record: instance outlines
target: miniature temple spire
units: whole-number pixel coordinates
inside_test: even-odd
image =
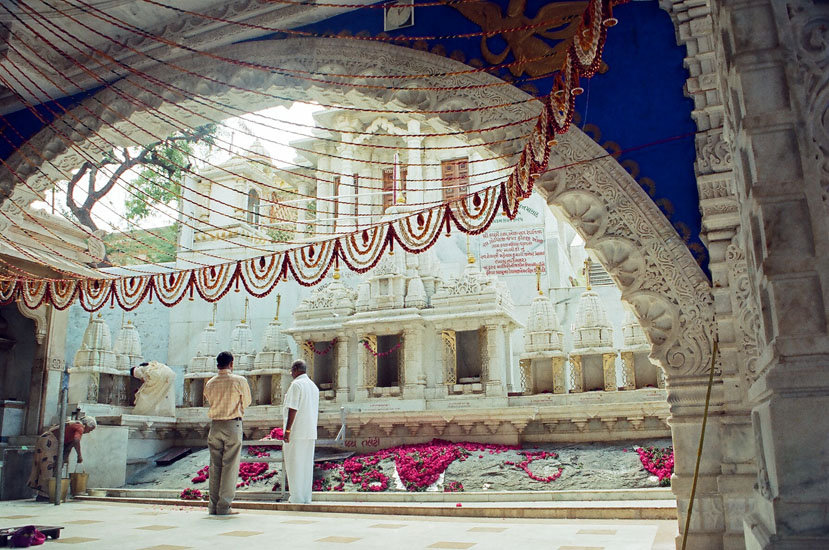
[[[212,314],[212,320],[210,324],[210,326],[215,326],[217,309],[217,303],[213,303]]]
[[[247,297],[245,298],[244,311],[243,316],[242,323],[246,323],[248,314],[249,302],[249,298]]]
[[[471,252],[470,242],[470,238],[468,233],[466,237],[467,250],[468,260],[468,264],[474,264],[476,260],[474,256]]]
[[[586,258],[584,262],[584,266],[583,273],[585,277],[586,281],[586,288],[588,291],[591,290],[590,273],[590,268],[591,262],[590,258]]]

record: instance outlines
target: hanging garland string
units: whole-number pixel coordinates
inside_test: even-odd
[[[321,200],[327,202],[336,202],[340,204],[351,205],[355,204],[348,201],[343,201],[339,199],[335,199],[302,194],[295,191],[281,189],[262,184],[251,179],[245,176],[208,162],[207,164],[220,170],[234,177],[262,185],[269,188],[280,191],[285,191],[295,195],[314,200]],[[171,118],[169,115],[163,114],[158,114],[159,118],[162,118],[162,122],[173,124],[170,120],[176,121],[174,123],[182,124],[181,122]],[[502,167],[477,174],[479,176],[500,172],[508,168],[512,168],[511,167]],[[305,208],[285,203],[276,202],[274,204],[286,207],[292,209],[308,210]],[[313,177],[306,174],[299,173],[295,173],[289,170],[281,169],[284,172],[293,174],[300,177],[314,179]],[[431,178],[425,179],[410,180],[410,183],[416,182],[437,181],[442,181],[442,178]],[[455,186],[446,186],[444,181],[444,185],[437,187],[424,187],[420,190],[431,190],[435,189],[439,190]],[[118,92],[122,97],[135,99],[127,94],[121,93],[117,87],[113,86],[108,86],[112,89]],[[372,164],[393,165],[393,162],[377,161],[373,161]],[[208,180],[222,187],[225,187],[231,190],[235,190],[226,185],[214,180]],[[345,174],[323,170],[323,171],[341,176],[349,177],[351,174]],[[500,176],[487,180],[478,180],[482,183],[486,183],[489,181],[493,181],[500,180]],[[120,117],[128,123],[133,124],[132,122],[119,113],[115,112],[116,116]],[[380,187],[370,186],[363,186],[364,189],[381,189]],[[473,162],[478,162],[494,160],[490,158],[477,160],[470,161]],[[370,180],[380,180],[383,178],[368,177],[363,178]],[[323,178],[316,178],[317,181],[325,181],[332,182],[335,180],[327,180]],[[356,214],[359,216],[373,216],[373,214],[367,213],[362,214]],[[187,170],[186,167],[173,163],[182,170]],[[156,111],[156,109],[147,105],[146,108],[150,111]],[[122,131],[117,128],[113,128],[120,134],[125,135]],[[281,219],[276,220],[279,221],[293,222],[293,220]],[[185,197],[181,198],[186,202],[189,200]],[[148,90],[147,91],[156,95],[154,91]],[[222,149],[231,152],[229,149],[219,147]],[[144,102],[139,104],[143,107],[145,106]],[[160,140],[162,139],[157,136],[153,136]],[[103,104],[104,108],[109,108],[109,107]],[[92,112],[87,110],[90,114],[95,115]],[[514,156],[518,154],[516,153],[508,156]],[[266,199],[265,202],[273,202]],[[47,74],[42,76],[48,78]],[[184,109],[187,111],[193,113],[188,109]],[[64,107],[64,111],[68,113],[68,112]],[[421,203],[424,204],[433,204],[431,203]],[[92,98],[94,99],[100,103],[96,98]],[[422,165],[431,165],[426,163]],[[49,63],[45,59],[44,62]],[[343,157],[335,157],[339,159]],[[503,158],[501,157],[493,157],[496,158]],[[520,122],[526,122],[526,120]]]
[[[509,68],[515,65],[530,63],[554,57],[559,54],[551,53],[479,68],[442,73],[399,75],[358,75],[343,73],[324,73],[293,68],[286,68],[246,63],[237,59],[223,57],[192,49],[175,42],[161,38],[112,15],[85,3],[80,2],[101,15],[100,19],[146,39],[163,43],[166,47],[180,48],[197,55],[209,56],[217,60],[232,64],[241,65],[308,81],[360,88],[392,90],[444,90],[449,91],[487,88],[520,84],[550,77],[553,74],[546,74],[521,78],[511,82],[502,81],[483,84],[473,84],[458,86],[408,86],[404,87],[375,85],[362,82],[349,82],[326,80],[321,77],[334,78],[373,79],[414,79],[439,76],[443,77],[485,72],[491,72]],[[248,26],[255,30],[273,31],[269,29],[240,22],[218,18],[211,19],[224,24]],[[347,39],[352,35],[319,35],[315,37]],[[206,16],[193,12],[186,12],[202,18]],[[521,32],[509,29],[498,33]],[[447,38],[465,38],[461,34]],[[368,41],[375,37],[361,37]],[[152,58],[161,63],[167,63],[162,60]],[[385,41],[394,41],[399,39],[392,38]],[[170,9],[181,9],[168,6],[164,6]],[[142,53],[136,50],[131,50],[135,53]],[[116,41],[108,36],[109,41]],[[143,53],[146,57],[150,54]]]
[[[335,337],[328,345],[324,350],[319,350],[315,347],[315,343],[309,340],[305,342],[305,346],[311,351],[315,354],[319,356],[324,356],[329,354],[335,347],[339,339]]]
[[[48,302],[63,310],[77,298],[85,310],[95,311],[111,300],[126,308],[135,308],[147,296],[157,295],[164,305],[175,305],[192,288],[206,301],[216,301],[241,282],[253,296],[266,296],[289,270],[302,285],[316,285],[340,257],[353,270],[363,272],[374,266],[395,241],[405,250],[416,253],[425,251],[434,244],[444,223],[449,230],[452,221],[459,230],[476,235],[488,228],[500,208],[511,220],[516,215],[519,202],[530,195],[534,180],[546,169],[550,148],[555,142],[555,134],[565,132],[572,116],[572,96],[580,92],[577,76],[591,76],[597,68],[604,36],[600,18],[594,15],[584,19],[593,25],[584,29],[578,44],[572,45],[555,91],[544,99],[544,107],[515,170],[506,182],[430,209],[394,219],[358,232],[308,245],[270,256],[192,270],[185,270],[146,277],[128,277],[111,280],[71,280],[50,282],[8,279],[0,281],[0,301],[7,302],[21,296],[30,308]],[[591,2],[591,7],[601,14],[601,2]],[[124,300],[128,286],[130,301]]]
[[[350,105],[337,105],[322,103],[316,103],[306,100],[276,95],[258,90],[240,88],[233,83],[224,82],[204,75],[195,75],[208,81],[274,99],[312,105],[317,105],[327,108],[362,112],[407,114],[412,111],[405,109],[387,109],[358,107]],[[146,38],[161,40],[169,46],[181,48],[195,55],[204,56],[222,62],[268,72],[278,72],[279,68],[237,60],[183,46],[148,33],[132,31],[129,28],[102,17],[91,14],[105,23],[115,25],[129,32],[136,32]],[[448,114],[485,111],[511,107],[540,100],[534,96],[530,98],[489,105],[464,108],[450,109],[418,110],[417,112],[425,114]],[[114,43],[126,49],[132,49],[124,42],[115,39],[87,25],[57,8],[53,8],[57,13],[66,17],[83,28],[104,39]],[[141,54],[159,63],[181,72],[188,73],[186,69],[144,53]],[[53,7],[45,0],[41,0],[46,6]],[[602,0],[591,0],[591,3],[601,3]],[[135,69],[129,68],[130,72],[141,73]],[[546,24],[537,22],[533,27]],[[496,31],[485,34],[498,34]],[[93,6],[89,8],[98,12]],[[142,52],[132,50],[137,54]],[[88,47],[92,47],[88,44],[84,43]]]
[[[373,357],[380,358],[388,356],[399,350],[402,346],[403,342],[399,341],[395,346],[388,350],[384,352],[379,352],[372,348],[370,342],[366,339],[360,339],[360,344],[362,344],[365,348]]]

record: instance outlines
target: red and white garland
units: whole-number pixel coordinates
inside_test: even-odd
[[[505,182],[485,188],[461,198],[377,224],[361,230],[276,253],[205,267],[141,276],[103,276],[98,279],[50,279],[12,278],[0,279],[0,305],[20,300],[32,310],[46,303],[62,311],[78,300],[84,311],[95,312],[108,305],[131,311],[146,300],[151,304],[154,298],[167,307],[172,307],[183,299],[194,300],[196,294],[205,301],[216,302],[232,290],[238,292],[243,288],[254,297],[266,297],[279,282],[290,276],[303,286],[312,286],[321,282],[333,265],[338,268],[341,262],[354,272],[362,273],[374,268],[386,252],[398,247],[410,253],[422,253],[434,245],[443,230],[449,235],[453,226],[466,234],[479,234],[486,230],[500,210],[511,220],[516,216],[520,201],[530,196],[536,178],[546,171],[551,147],[556,143],[556,135],[567,131],[573,114],[574,97],[580,93],[579,77],[591,77],[599,67],[607,26],[613,25],[611,6],[620,3],[613,0],[591,0],[588,6],[552,92],[543,99],[543,107],[514,171]]]

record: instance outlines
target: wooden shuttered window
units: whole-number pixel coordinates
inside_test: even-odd
[[[468,191],[469,179],[468,158],[460,158],[441,162],[442,174],[443,196],[444,201],[453,200],[465,195]]]
[[[385,168],[382,173],[383,189],[383,203],[382,211],[384,212],[390,206],[391,206],[394,200],[393,168]],[[400,171],[397,191],[398,197],[406,188],[407,168],[404,166],[397,167]]]

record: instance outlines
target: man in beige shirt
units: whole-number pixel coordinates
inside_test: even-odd
[[[232,374],[233,358],[231,352],[223,351],[217,357],[218,374],[210,379],[204,386],[204,397],[210,406],[208,415],[211,420],[208,442],[210,454],[209,479],[209,515],[230,515],[239,513],[231,510],[231,504],[235,495],[239,469],[241,446],[243,438],[242,421],[245,409],[251,402],[250,388],[247,381],[243,376]]]

